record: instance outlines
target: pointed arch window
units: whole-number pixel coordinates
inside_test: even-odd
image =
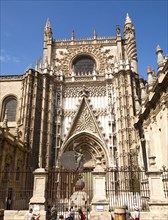
[[[2,122],[5,116],[6,111],[7,113],[7,117],[8,121],[13,122],[11,121],[16,121],[16,115],[17,105],[17,101],[16,97],[12,96],[10,96],[6,98],[3,103],[3,108],[2,112],[3,111],[1,119]]]

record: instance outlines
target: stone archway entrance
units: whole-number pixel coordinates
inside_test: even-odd
[[[66,141],[62,147],[62,151],[61,154],[62,154],[68,151],[74,151],[78,153],[80,152],[83,156],[83,169],[85,170],[92,169],[95,167],[96,163],[96,158],[97,156],[101,156],[102,160],[102,164],[103,168],[107,168],[109,163],[107,154],[108,156],[107,150],[104,143],[96,136],[90,133],[86,132],[81,132],[75,135],[74,135]]]
[[[92,172],[96,165],[96,160],[97,156],[102,156],[102,164],[104,168],[108,167],[108,159],[104,144],[98,137],[86,132],[80,132],[80,133],[73,135],[63,144],[60,159],[60,167],[52,170],[48,172],[48,178],[49,182],[48,183],[47,192],[48,204],[54,204],[58,209],[59,214],[65,214],[67,207],[69,210],[71,206],[77,210],[82,207],[82,210],[84,210],[86,215],[88,215],[91,208],[91,203],[93,196],[93,177]],[[76,154],[73,152],[76,152],[83,155],[83,159],[82,168],[78,169],[72,164],[76,162],[72,157]],[[61,156],[65,155],[65,160],[67,164],[61,164]]]

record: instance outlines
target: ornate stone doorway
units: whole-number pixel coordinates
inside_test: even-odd
[[[72,151],[79,153],[83,155],[83,169],[85,170],[91,169],[91,170],[95,167],[96,163],[96,158],[97,156],[101,156],[102,158],[102,166],[105,168],[107,168],[109,163],[108,160],[106,147],[104,143],[100,140],[100,138],[90,133],[86,132],[81,132],[77,134],[68,139],[63,145],[61,154]]]

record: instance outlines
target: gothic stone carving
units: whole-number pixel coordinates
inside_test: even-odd
[[[59,56],[61,52],[61,54],[61,56],[57,57],[56,56],[54,60],[55,62],[55,66],[59,66],[65,74],[65,75],[69,75],[67,74],[71,73],[72,66],[72,61],[74,58],[76,56],[80,54],[89,54],[94,57],[97,62],[97,67],[100,74],[104,74],[104,72],[106,68],[107,63],[109,63],[113,62],[114,55],[110,54],[108,50],[103,50],[105,49],[101,46],[103,45],[82,45],[79,47],[69,47],[71,46],[66,47],[66,51],[59,51]]]
[[[89,91],[89,96],[95,97],[96,96],[106,96],[106,87],[104,86],[98,86],[94,87],[87,87],[88,93]],[[81,87],[69,87],[65,88],[63,96],[66,98],[67,97],[80,97],[81,95]]]

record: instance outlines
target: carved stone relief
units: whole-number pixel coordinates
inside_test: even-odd
[[[95,133],[96,130],[95,125],[92,118],[90,113],[89,110],[86,105],[85,105],[79,119],[76,123],[75,127],[73,131],[73,133],[76,133],[82,131],[87,131],[85,130]]]
[[[104,74],[104,72],[106,68],[107,63],[111,64],[113,61],[114,56],[108,52],[110,52],[110,50],[103,50],[103,46],[101,45],[82,45],[78,47],[66,47],[66,51],[60,51],[59,49],[59,58],[58,58],[56,53],[55,52],[54,64],[55,66],[59,66],[65,74],[65,75],[69,75],[72,71],[72,60],[78,55],[87,54],[91,56],[96,60],[97,65],[96,69],[97,67],[99,74]]]
[[[93,87],[87,87],[88,93],[89,91],[89,95],[90,97],[93,96],[91,97],[100,96],[106,96],[106,87],[104,86],[97,86]],[[81,87],[69,87],[65,88],[63,96],[66,98],[67,97],[80,97],[81,95]]]
[[[74,119],[72,117],[73,124],[69,125],[71,126],[67,128],[69,130],[70,128],[70,134],[69,132],[68,136],[71,136],[77,133],[84,131],[95,134],[98,136],[102,136],[100,137],[103,138],[102,127],[100,127],[100,123],[101,122],[97,121],[97,116],[100,115],[105,115],[107,114],[107,110],[106,108],[104,109],[96,109],[98,111],[93,110],[93,109],[91,110],[88,105],[84,102],[80,107],[79,111],[77,115]],[[73,116],[74,112],[73,113],[74,109],[71,111],[67,110],[63,113],[67,114],[67,116]],[[65,115],[64,116],[65,118]]]
[[[94,109],[94,115],[97,116],[105,116],[109,113],[108,112],[107,108],[96,108],[98,109]],[[65,109],[64,112],[64,117],[72,117],[72,119],[75,115],[77,110],[74,109],[72,110]]]

